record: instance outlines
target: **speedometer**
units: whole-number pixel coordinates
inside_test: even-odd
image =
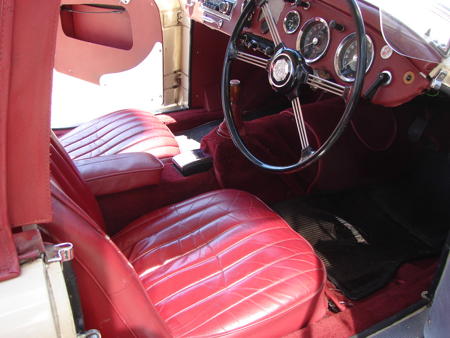
[[[342,81],[351,82],[355,80],[357,60],[357,47],[356,34],[352,33],[343,39],[339,45],[336,52],[335,56],[334,65],[336,73]],[[374,59],[374,48],[373,43],[370,37],[366,35],[367,50],[366,63],[366,73],[370,68]]]
[[[298,36],[297,41],[297,48],[303,56],[308,63],[314,62],[320,59],[325,53],[328,47],[330,40],[330,32],[329,27],[325,20],[319,17],[316,17],[306,22]]]

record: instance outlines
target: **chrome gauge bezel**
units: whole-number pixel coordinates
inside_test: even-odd
[[[339,63],[339,60],[344,47],[348,42],[356,37],[356,33],[354,32],[345,37],[340,43],[336,51],[334,59],[334,68],[337,75],[340,79],[346,82],[354,82],[355,79],[346,76],[342,74]],[[375,48],[372,40],[368,34],[366,34],[366,38],[368,43],[368,47],[371,46],[366,50],[372,50],[371,55],[368,55],[369,59],[369,63],[366,67],[366,73],[369,71],[373,63],[375,56]]]
[[[296,43],[296,49],[300,51],[303,55],[303,53],[300,47],[301,41],[301,39],[304,33],[306,28],[313,23],[317,22],[317,21],[322,23],[325,25],[327,32],[327,41],[325,49],[316,57],[312,59],[309,59],[305,57],[304,58],[307,63],[312,63],[317,61],[323,57],[327,51],[329,47],[331,38],[330,33],[330,29],[328,24],[326,20],[320,17],[314,17],[305,22],[302,27],[298,35]]]
[[[283,22],[283,28],[286,34],[293,34],[297,31],[301,24],[301,18],[300,13],[296,10],[290,10],[285,16]],[[290,30],[286,27],[286,23],[290,14],[295,14],[298,18],[298,23],[294,30]]]

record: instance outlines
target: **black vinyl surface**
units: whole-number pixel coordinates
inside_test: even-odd
[[[311,243],[326,265],[329,279],[349,298],[355,300],[364,298],[388,283],[402,263],[439,254],[450,226],[450,168],[448,158],[436,158],[437,164],[432,167],[433,175],[429,174],[430,169],[417,168],[414,172],[387,184],[349,191],[330,194],[324,194],[282,202],[272,206],[292,227]]]
[[[220,120],[215,120],[198,126],[188,130],[186,130],[176,134],[178,136],[182,135],[187,137],[189,139],[196,140],[194,141],[200,142],[203,137],[207,135],[210,131],[218,126],[221,122]]]

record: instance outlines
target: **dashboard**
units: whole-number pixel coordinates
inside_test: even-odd
[[[287,47],[299,50],[315,73],[323,78],[341,85],[349,86],[354,81],[356,62],[356,43],[354,23],[345,0],[318,0],[300,1],[268,0],[281,39]],[[382,73],[390,78],[369,97],[373,103],[388,106],[397,106],[406,102],[420,94],[431,85],[427,76],[436,64],[415,60],[398,54],[387,45],[382,36],[378,9],[365,2],[359,1],[365,23],[367,38],[367,51],[366,76],[362,94],[366,95]],[[184,7],[188,16],[193,20],[230,36],[247,0],[185,0]],[[243,31],[240,48],[248,52],[268,58],[273,54],[273,45],[267,22],[262,11],[256,8]]]

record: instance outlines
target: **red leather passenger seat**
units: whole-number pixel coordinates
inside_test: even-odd
[[[61,137],[60,141],[72,159],[82,159],[105,155],[115,154],[129,152],[146,152],[151,154],[158,158],[166,158],[175,156],[180,152],[178,144],[174,136],[167,126],[152,114],[148,112],[127,109],[108,114],[81,125]]]
[[[245,335],[252,336],[280,336],[291,332],[324,315],[327,307],[323,293],[326,274],[322,264],[310,245],[260,200],[245,192],[234,190],[222,190],[210,192],[147,214],[126,227],[111,239],[103,232],[103,221],[95,200],[81,180],[74,165],[54,136],[51,151],[53,223],[41,225],[42,231],[56,242],[71,241],[74,245],[74,262],[87,328],[98,328],[104,337],[139,337],[172,336],[176,337]]]

